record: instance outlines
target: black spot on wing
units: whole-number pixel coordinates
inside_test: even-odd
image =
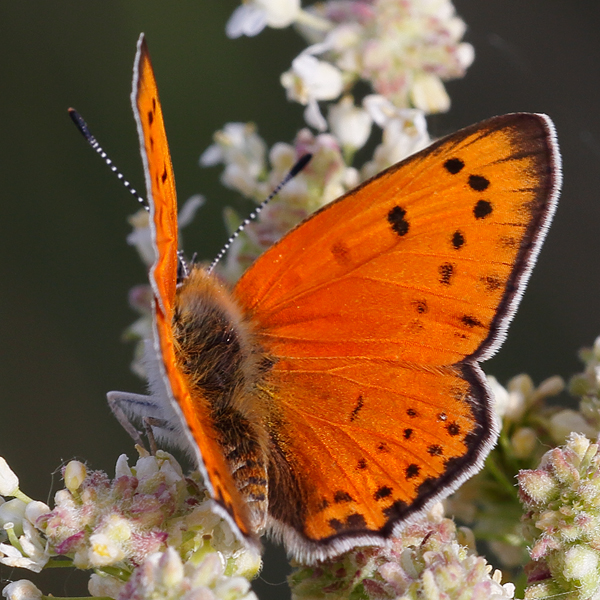
[[[484,327],[484,324],[475,317],[471,315],[463,315],[460,320],[462,324],[470,328],[479,327]]]
[[[359,395],[357,401],[356,405],[352,411],[350,417],[350,422],[354,422],[357,417],[364,404],[364,401],[362,395]]]
[[[482,176],[478,175],[470,175],[468,179],[468,183],[472,190],[480,192],[485,190],[489,187],[490,183],[488,179]]]
[[[493,212],[493,208],[491,203],[486,200],[479,200],[475,205],[474,210],[474,214],[476,219],[482,219],[488,216]]]
[[[439,445],[433,444],[435,445],[430,445],[427,450],[430,455],[433,456],[441,456],[443,453],[443,448]]]
[[[402,517],[406,513],[408,506],[405,502],[401,500],[397,500],[391,505],[383,510],[384,515],[389,519],[397,519]]]
[[[454,275],[454,265],[450,263],[442,263],[438,268],[438,272],[440,277],[439,280],[443,285],[450,285],[452,278]]]
[[[407,234],[409,229],[409,222],[405,219],[406,214],[406,210],[399,206],[396,206],[388,212],[387,219],[390,224],[393,231],[399,236],[403,236]]]
[[[340,503],[352,502],[354,500],[353,499],[348,492],[341,490],[339,490],[335,492],[334,497],[334,502],[339,504]]]
[[[428,312],[428,306],[426,300],[416,300],[411,303],[415,306],[417,314],[423,314],[427,312]]]
[[[420,469],[419,465],[413,463],[409,465],[408,466],[405,471],[405,476],[407,480],[415,477],[419,475]]]
[[[458,250],[459,249],[463,246],[465,242],[465,238],[462,232],[458,231],[456,231],[453,235],[451,241],[453,247]]]
[[[382,486],[375,492],[374,496],[375,500],[380,500],[388,497],[392,494],[392,490],[390,487],[386,486]]]
[[[346,528],[353,530],[358,529],[362,529],[366,527],[366,523],[365,519],[363,515],[358,513],[353,513],[348,516],[346,520]]]
[[[465,164],[461,159],[457,158],[452,158],[447,160],[444,164],[445,169],[451,174],[456,174],[460,172],[464,168]]]
[[[502,287],[502,280],[500,277],[493,275],[482,276],[481,280],[483,283],[486,291],[491,292],[498,290]]]
[[[453,423],[448,424],[446,428],[450,436],[455,436],[459,435],[461,430],[460,426],[455,422],[451,422]]]

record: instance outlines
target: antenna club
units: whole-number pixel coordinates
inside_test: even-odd
[[[312,153],[307,153],[300,158],[292,168],[289,173],[288,177],[291,178],[295,177],[299,173],[305,168],[308,163],[312,159],[313,155]]]
[[[225,254],[230,247],[232,243],[252,220],[256,219],[261,210],[273,199],[287,183],[301,172],[312,158],[312,153],[307,153],[298,160],[283,179],[269,195],[266,199],[261,202],[250,216],[243,221],[230,237],[211,264],[208,269],[208,274],[212,273],[214,269],[220,260]]]

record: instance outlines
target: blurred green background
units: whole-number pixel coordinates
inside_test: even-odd
[[[266,30],[256,38],[226,39],[223,28],[237,1],[211,0],[63,0],[59,2],[25,1],[0,3],[0,152],[1,194],[0,279],[0,452],[21,477],[23,491],[46,502],[60,485],[59,466],[75,456],[112,474],[119,453],[134,454],[131,442],[112,417],[104,400],[107,390],[144,391],[144,384],[128,371],[133,347],[120,342],[122,332],[136,317],[126,304],[129,287],[146,279],[135,252],[124,241],[129,228],[124,218],[138,208],[68,120],[66,109],[72,105],[80,111],[110,156],[137,188],[143,191],[143,175],[129,99],[131,70],[138,33],[146,32],[160,90],[181,200],[200,192],[209,200],[185,235],[187,253],[212,258],[226,239],[220,211],[228,203],[245,213],[249,206],[219,184],[219,169],[199,169],[198,156],[211,142],[212,133],[228,121],[255,121],[268,143],[291,140],[302,123],[302,108],[286,102],[278,77],[304,45],[292,30]],[[454,105],[449,113],[429,118],[431,135],[439,136],[492,115],[516,111],[546,112],[555,121],[564,158],[564,191],[555,220],[508,339],[498,356],[483,367],[502,381],[525,370],[537,381],[556,373],[567,377],[580,368],[575,352],[600,334],[599,292],[600,220],[600,3],[580,0],[455,0],[457,10],[469,27],[466,39],[475,45],[476,59],[465,78],[447,85]],[[258,590],[261,597],[286,598],[281,550],[270,553]],[[62,595],[84,594],[83,577],[62,574],[53,582],[46,579],[44,591]],[[3,567],[1,581],[29,576]]]

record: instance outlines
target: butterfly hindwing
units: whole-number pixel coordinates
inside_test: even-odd
[[[322,544],[361,535],[367,541],[389,535],[395,526],[440,496],[453,490],[480,465],[496,436],[491,397],[476,361],[489,357],[502,341],[554,211],[560,177],[559,159],[551,122],[542,115],[516,114],[494,118],[456,133],[382,173],[309,218],[261,256],[242,278],[233,292],[254,325],[258,342],[275,365],[266,379],[273,395],[272,446],[278,469],[288,468],[290,489],[277,489],[270,503],[276,530],[288,535],[288,544],[302,547],[303,540]],[[304,511],[291,510],[285,496],[299,494]]]

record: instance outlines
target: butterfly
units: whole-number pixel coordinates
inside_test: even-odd
[[[479,363],[499,349],[520,300],[554,212],[560,185],[560,159],[553,124],[545,115],[518,113],[496,117],[454,133],[381,173],[309,217],[258,258],[231,290],[204,267],[185,264],[179,256],[175,182],[157,87],[144,36],[140,37],[135,61],[132,98],[145,172],[155,259],[149,277],[153,292],[153,338],[150,348],[150,396],[111,392],[109,399],[131,413],[152,416],[159,430],[191,448],[218,512],[241,538],[253,544],[264,530],[284,542],[290,554],[306,563],[328,558],[359,545],[382,544],[481,468],[498,434],[492,396]]]

